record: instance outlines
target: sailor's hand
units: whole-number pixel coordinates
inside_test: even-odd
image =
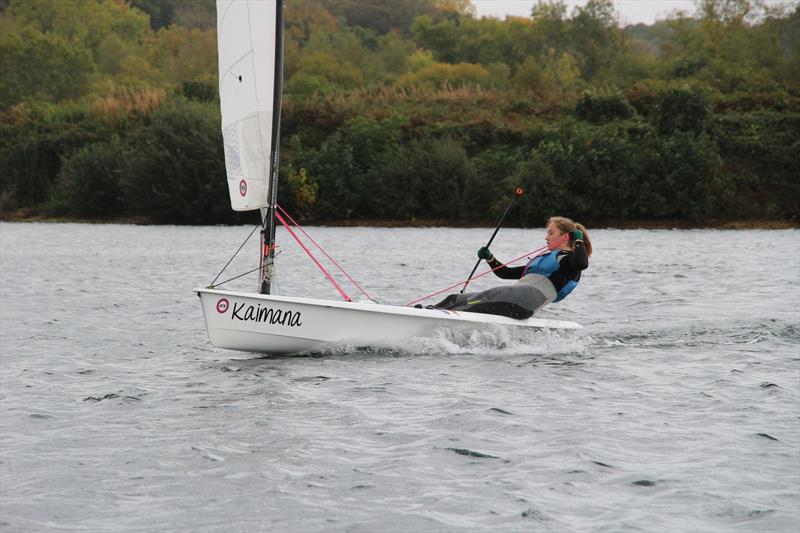
[[[572,231],[569,234],[570,238],[570,242],[574,244],[575,242],[579,240],[583,240],[583,232],[577,229]]]
[[[477,254],[480,259],[483,259],[487,261],[491,261],[493,259],[493,255],[490,251],[488,247],[483,247],[478,250]]]

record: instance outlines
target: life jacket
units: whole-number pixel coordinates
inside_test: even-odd
[[[554,273],[559,269],[559,262],[558,258],[560,250],[554,250],[546,254],[536,257],[527,264],[523,273],[523,277],[529,274],[539,274],[549,278]],[[577,286],[578,282],[574,280],[570,280],[557,292],[557,296],[554,302],[559,302],[574,290]]]

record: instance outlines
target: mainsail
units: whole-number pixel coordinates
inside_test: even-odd
[[[219,85],[222,125],[228,185],[232,209],[241,211],[274,206],[276,193],[275,184],[277,169],[282,60],[281,0],[217,0],[217,29],[219,64]]]

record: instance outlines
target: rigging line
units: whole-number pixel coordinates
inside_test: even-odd
[[[343,298],[347,302],[353,301],[350,298],[342,288],[325,268],[320,263],[307,247],[305,246],[280,213],[276,209],[275,214],[276,218],[277,218],[299,245],[306,253],[334,286]]]
[[[289,221],[324,254],[327,259],[333,263],[344,276],[363,294],[369,299],[375,301],[377,301],[369,295],[363,287],[346,272],[343,267],[326,252],[290,215],[284,208],[278,204],[275,205]]]
[[[257,224],[245,240],[239,247],[220,272],[219,272],[210,285],[211,288],[215,287],[215,284],[217,280],[238,254],[244,246],[249,240],[252,236],[255,231],[260,227],[260,224]],[[230,279],[226,281],[231,281]],[[222,282],[221,284],[226,282]]]
[[[215,288],[220,286],[231,281],[235,280],[252,273],[257,271],[261,268],[263,267],[260,266],[255,268],[234,277],[221,282],[215,286],[211,286],[208,288]],[[277,255],[281,253],[279,251],[278,253],[274,255],[277,257]]]
[[[522,195],[524,192],[522,188],[517,187],[514,192],[514,195],[497,223],[495,229],[485,247],[487,248],[491,245],[516,198]],[[459,293],[463,294],[467,287],[471,278],[474,274],[480,264],[481,258],[478,259],[469,275],[467,280]]]
[[[404,305],[409,306],[430,298],[457,287],[465,283],[484,276],[499,269],[516,262],[522,259],[530,256],[537,257],[547,251],[550,245],[546,245],[533,251],[529,252],[506,263],[465,280],[460,281],[441,290],[414,300]],[[568,240],[568,236],[553,244],[553,246],[559,246]]]
[[[261,268],[260,266],[251,270],[219,283],[218,285],[209,287],[210,288],[215,288],[220,286],[224,284],[252,273],[255,272]]]

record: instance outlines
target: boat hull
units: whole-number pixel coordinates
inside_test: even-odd
[[[234,350],[275,354],[288,354],[329,350],[341,346],[392,346],[412,338],[431,336],[442,330],[467,333],[494,325],[545,330],[570,330],[582,328],[575,322],[535,319],[517,320],[503,316],[432,309],[423,309],[378,304],[370,302],[346,302],[208,289],[194,289],[200,298],[210,341],[215,347]]]

